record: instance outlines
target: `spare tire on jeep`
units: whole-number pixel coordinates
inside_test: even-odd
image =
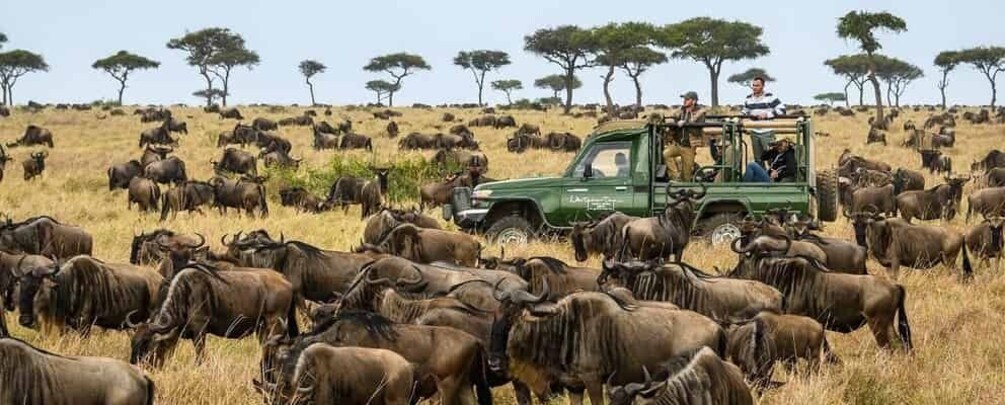
[[[822,221],[832,222],[836,220],[838,215],[838,176],[836,170],[820,170],[816,176],[816,190],[815,190],[817,202],[817,218]]]

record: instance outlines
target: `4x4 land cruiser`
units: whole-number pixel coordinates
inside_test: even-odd
[[[652,122],[624,121],[602,126],[587,138],[583,147],[561,176],[515,179],[481,184],[473,189],[462,187],[454,189],[452,203],[444,208],[444,217],[468,232],[482,232],[499,243],[523,243],[539,235],[571,231],[572,222],[594,218],[605,212],[617,211],[636,216],[662,215],[667,199],[667,193],[683,188],[696,189],[707,186],[707,194],[697,204],[695,234],[709,236],[713,243],[727,242],[740,235],[737,222],[748,214],[758,218],[770,209],[785,208],[794,213],[806,214],[822,221],[834,221],[837,214],[837,174],[832,170],[815,171],[814,139],[811,121],[804,117],[788,117],[767,121],[751,121],[736,117],[719,116],[712,122],[685,125],[702,128],[689,138],[696,148],[707,145],[712,138],[723,145],[721,164],[698,167],[692,182],[670,182],[662,155],[663,135],[673,129],[659,119]],[[764,145],[776,136],[793,140],[798,166],[796,182],[768,183],[741,182],[743,169],[753,158],[749,142],[760,142]],[[623,165],[623,157],[628,157],[628,166]]]

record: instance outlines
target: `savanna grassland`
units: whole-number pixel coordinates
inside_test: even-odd
[[[934,403],[1005,403],[1000,391],[1005,385],[1005,341],[1001,337],[1005,323],[1005,279],[999,266],[978,265],[973,283],[960,284],[958,266],[924,271],[902,270],[901,281],[907,288],[907,310],[914,336],[915,350],[912,355],[879,351],[867,327],[849,334],[827,334],[842,363],[811,376],[786,375],[780,369],[775,377],[788,383],[763,395],[763,403],[792,404],[856,403],[879,404]],[[9,165],[0,188],[0,210],[16,219],[45,214],[87,229],[95,238],[94,255],[108,262],[127,262],[131,237],[140,231],[163,227],[186,233],[201,232],[217,250],[222,235],[262,228],[329,249],[346,250],[359,242],[363,227],[357,206],[344,215],[340,210],[317,215],[299,214],[279,204],[277,192],[281,181],[277,175],[267,185],[271,215],[263,219],[230,213],[224,217],[209,209],[205,215],[183,213],[161,224],[156,215],[127,210],[125,190],[108,191],[106,167],[139,157],[138,133],[157,124],[141,124],[137,116],[104,117],[108,113],[48,110],[37,114],[21,112],[0,120],[0,141],[9,142],[20,136],[29,123],[52,129],[55,140],[43,177],[27,183],[21,179],[21,163],[35,148],[10,148],[16,161]],[[250,384],[258,371],[259,350],[253,337],[238,341],[210,337],[207,362],[195,367],[191,345],[185,341],[162,370],[146,370],[156,382],[158,404],[253,404],[262,402]],[[928,113],[905,110],[887,134],[891,146],[865,145],[867,112],[844,118],[834,113],[815,118],[816,130],[831,134],[818,140],[818,166],[831,168],[844,148],[901,167],[919,169],[920,159],[914,151],[896,146],[905,135],[899,128],[906,118],[921,123]],[[505,139],[512,129],[472,128],[490,160],[490,177],[501,178],[559,174],[574,155],[541,151],[513,154],[506,152]],[[205,179],[213,175],[209,161],[219,156],[216,135],[233,128],[234,122],[196,109],[173,108],[176,117],[188,122],[189,134],[182,137],[175,153],[186,161],[190,178]],[[104,356],[128,360],[129,338],[128,333],[95,331],[87,340],[74,335],[46,336],[21,328],[9,317],[13,335],[60,354]],[[374,137],[375,155],[362,151],[346,152],[350,157],[380,165],[433,152],[398,152],[396,141],[386,138],[384,121],[373,119],[368,111],[337,108],[329,123],[349,115],[357,132]],[[955,148],[946,149],[958,170],[1005,142],[1005,125],[972,126],[961,119]],[[441,123],[440,116],[447,111],[466,121],[481,114],[477,110],[399,109],[401,133],[446,131],[451,124]],[[293,157],[304,156],[305,164],[294,177],[308,176],[311,169],[327,166],[339,152],[312,150],[310,127],[284,127],[277,131],[293,143]],[[543,131],[568,131],[582,136],[588,134],[596,122],[590,118],[575,119],[552,112],[512,112],[518,123],[540,124]],[[737,258],[727,249],[699,241],[690,245],[685,256],[701,269],[732,268]],[[506,250],[506,255],[551,255],[573,263],[572,248],[563,241],[545,241]],[[300,114],[301,109],[289,107],[284,112],[242,107],[243,116],[276,119]],[[824,234],[853,239],[851,227],[842,216],[836,223],[826,224]],[[495,389],[497,403],[514,403],[509,388]],[[945,227],[961,231],[968,226],[960,215]],[[885,276],[882,266],[870,259],[870,274]],[[500,248],[489,244],[485,254],[497,254]],[[942,182],[937,176],[928,176],[928,186]],[[600,268],[596,257],[586,264]],[[707,148],[697,153],[707,160]]]

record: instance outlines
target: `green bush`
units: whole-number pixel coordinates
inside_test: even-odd
[[[343,176],[353,176],[369,179],[376,179],[375,173],[370,170],[371,162],[343,155],[334,155],[327,165],[312,167],[303,167],[299,170],[269,168],[266,173],[270,179],[270,189],[277,190],[281,186],[302,187],[317,195],[325,196],[336,179]],[[411,157],[395,161],[390,168],[387,200],[391,203],[419,202],[418,188],[422,185],[442,180],[442,175],[436,165],[425,161],[422,157]]]

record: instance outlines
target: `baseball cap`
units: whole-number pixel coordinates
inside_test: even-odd
[[[688,91],[688,92],[681,94],[681,97],[686,99],[690,98],[691,99],[698,100],[698,96],[697,92],[693,91]]]

